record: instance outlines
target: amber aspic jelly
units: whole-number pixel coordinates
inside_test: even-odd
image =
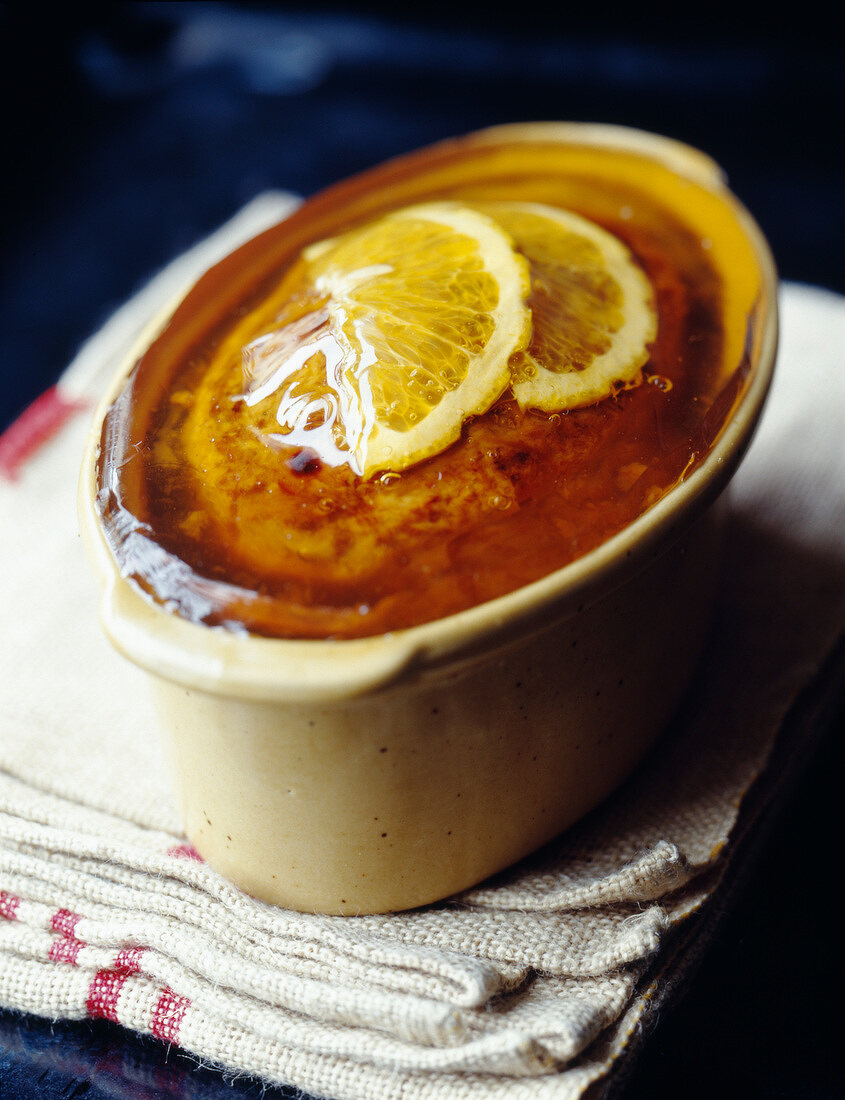
[[[198,282],[139,360],[104,422],[100,457],[98,509],[105,534],[124,576],[151,599],[176,615],[212,626],[281,638],[354,638],[394,631],[446,617],[529,584],[579,558],[621,531],[691,473],[707,454],[743,390],[756,337],[757,268],[727,200],[647,154],[536,138],[515,144],[491,134],[480,140],[455,140],[389,163],[319,194],[285,221],[232,254]],[[593,404],[552,413],[520,408],[508,391],[485,413],[466,420],[459,439],[440,453],[404,469],[363,477],[348,465],[326,463],[317,450],[274,433],[266,406],[243,401],[243,357],[232,354],[227,336],[261,307],[308,245],[408,203],[433,200],[534,202],[574,211],[609,231],[626,245],[652,286],[658,328],[637,383]]]

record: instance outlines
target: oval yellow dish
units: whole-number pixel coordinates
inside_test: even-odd
[[[637,130],[567,123],[538,123],[486,130],[400,158],[328,189],[213,268],[150,331],[118,371],[92,425],[79,492],[83,535],[103,584],[102,621],[115,647],[150,674],[172,750],[174,779],[189,838],[207,861],[252,894],[283,906],[341,914],[403,910],[454,894],[524,856],[577,820],[624,780],[662,730],[686,689],[706,638],[718,574],[723,492],[753,434],[771,380],[777,338],[776,275],[767,244],[710,159],[685,145]]]

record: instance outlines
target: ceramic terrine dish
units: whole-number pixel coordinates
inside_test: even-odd
[[[619,127],[543,122],[492,128],[405,155],[330,187],[213,267],[157,321],[116,372],[91,428],[80,485],[81,527],[102,586],[101,620],[115,647],[150,675],[187,835],[208,864],[261,900],[306,911],[347,914],[403,910],[450,896],[525,857],[591,810],[628,776],[666,726],[689,684],[709,629],[716,588],[726,487],[752,436],[771,380],[777,336],[775,268],[762,234],[708,156],[673,140]]]

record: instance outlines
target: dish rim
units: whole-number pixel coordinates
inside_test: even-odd
[[[752,247],[759,265],[764,314],[756,359],[751,365],[748,382],[708,453],[691,474],[617,534],[578,559],[515,591],[437,620],[370,637],[351,639],[295,639],[271,638],[188,621],[148,599],[123,576],[109,548],[96,508],[102,422],[139,358],[177,309],[181,296],[148,324],[126,355],[96,409],[87,438],[79,486],[80,533],[101,581],[100,619],[107,636],[121,653],[149,672],[192,689],[244,699],[302,704],[335,702],[387,688],[408,677],[478,659],[581,612],[631,578],[685,530],[727,486],[753,437],[772,381],[778,341],[777,272],[769,245],[752,215],[728,188],[723,171],[705,154],[674,139],[611,124],[563,123],[511,124],[489,128],[461,138],[473,142],[546,138],[576,140],[651,155],[726,198]]]

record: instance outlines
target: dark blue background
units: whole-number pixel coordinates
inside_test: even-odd
[[[156,270],[266,188],[281,187],[307,194],[384,158],[445,137],[498,122],[556,118],[621,123],[661,132],[699,146],[718,160],[772,242],[782,276],[845,291],[845,153],[842,138],[845,68],[841,37],[807,4],[748,13],[738,4],[675,11],[671,18],[638,6],[562,5],[555,16],[521,4],[516,10],[437,4],[418,9],[361,3],[353,10],[323,5],[139,3],[106,5],[2,5],[0,12],[4,169],[2,284],[0,288],[0,428],[55,379],[83,339]],[[834,1018],[821,1012],[833,945],[817,925],[808,898],[838,836],[842,749],[828,736],[792,797],[739,902],[721,930],[685,1002],[664,1019],[625,1094],[631,1097],[719,1096],[732,1076],[746,1097],[845,1097],[834,1058],[838,1040]],[[0,1011],[0,1096],[5,1100],[40,1097],[259,1097],[261,1085],[240,1080],[232,1085],[178,1053],[105,1024],[55,1025]],[[785,927],[803,945],[801,959],[782,950]],[[818,853],[794,865],[790,858],[804,844]]]

